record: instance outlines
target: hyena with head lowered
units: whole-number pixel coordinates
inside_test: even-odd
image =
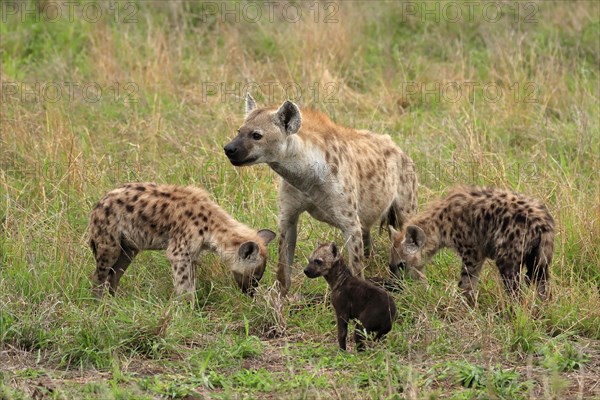
[[[554,245],[554,222],[546,207],[540,201],[509,191],[493,188],[459,187],[452,190],[448,196],[432,203],[428,208],[408,221],[404,229],[399,231],[390,228],[393,240],[390,263],[390,270],[397,275],[401,269],[417,279],[425,279],[421,272],[426,262],[439,250],[446,247],[454,249],[462,259],[461,279],[459,285],[471,303],[475,301],[475,292],[482,265],[487,257],[495,261],[506,289],[510,294],[517,294],[520,281],[521,265],[527,266],[526,281],[536,283],[539,297],[545,300],[549,295],[548,280]]]
[[[111,295],[115,293],[120,279],[135,256],[142,250],[165,250],[171,264],[175,289],[178,295],[185,294],[192,300],[195,292],[195,263],[202,250],[216,251],[229,265],[237,284],[242,291],[252,293],[264,273],[267,259],[266,245],[275,238],[275,233],[267,229],[256,231],[235,220],[213,201],[207,192],[200,188],[188,186],[162,185],[151,183],[129,183],[106,194],[96,205],[91,214],[89,229],[90,243],[96,262],[96,269],[93,276],[94,294],[101,296],[107,281]]]
[[[349,253],[349,264],[353,274],[362,276],[362,255],[370,250],[370,228],[377,222],[383,221],[399,228],[416,209],[417,201],[417,181],[413,162],[394,142],[389,136],[340,126],[331,121],[326,115],[312,110],[300,110],[292,101],[286,101],[278,108],[258,108],[251,96],[247,95],[245,121],[238,131],[238,136],[223,148],[232,165],[239,166],[266,163],[283,179],[280,187],[279,244],[278,277],[281,293],[285,295],[291,283],[291,269],[296,245],[298,216],[305,211],[318,220],[325,222],[342,230]]]

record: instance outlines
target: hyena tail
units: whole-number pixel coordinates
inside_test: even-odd
[[[379,233],[381,234],[382,230],[387,230],[388,226],[392,226],[396,229],[400,229],[404,222],[402,218],[402,209],[398,203],[395,199],[390,206],[388,210],[383,216],[380,223]]]
[[[91,238],[89,243],[95,259],[96,259],[97,255],[97,251],[96,242],[92,239]]]
[[[543,299],[547,299],[550,295],[548,286],[550,265],[553,257],[554,249],[554,232],[551,230],[545,230],[540,233],[540,240],[538,245],[534,247],[529,255],[526,259],[527,269],[527,276],[531,282],[537,285],[537,290],[539,294]]]

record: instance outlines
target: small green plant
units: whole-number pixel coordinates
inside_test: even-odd
[[[589,361],[590,357],[582,351],[578,350],[574,344],[570,341],[566,341],[561,343],[550,343],[544,346],[541,351],[543,355],[542,365],[548,369],[560,372],[571,372],[579,369]]]
[[[165,398],[170,399],[183,398],[193,393],[196,388],[206,383],[204,380],[199,380],[196,378],[192,378],[177,376],[161,375],[163,376],[157,376],[145,378],[139,381],[140,388],[151,391]]]
[[[485,387],[485,368],[465,362],[457,362],[452,365],[454,369],[458,383],[467,388],[481,388]]]
[[[259,338],[255,336],[245,336],[247,337],[237,338],[235,341],[230,353],[233,357],[242,359],[254,357],[262,354],[263,350],[263,345]]]
[[[519,2],[473,8],[459,2],[351,2],[285,2],[294,7],[255,8],[253,2],[234,0],[215,10],[203,2],[89,2],[90,8],[58,1],[0,1],[1,10],[0,227],[0,400],[39,398],[86,400],[194,398],[504,399],[577,397],[571,390],[580,381],[597,398],[598,388],[587,384],[600,379],[593,357],[600,345],[600,244],[597,223],[600,110],[598,103],[600,41],[599,2]],[[344,242],[342,232],[303,213],[299,220],[291,295],[284,299],[276,292],[278,245],[268,245],[269,262],[254,298],[239,292],[226,265],[213,255],[200,258],[197,270],[197,304],[174,301],[171,266],[164,252],[143,252],[127,269],[116,297],[92,298],[89,278],[96,266],[86,235],[90,212],[102,194],[125,182],[146,181],[201,186],[235,218],[252,227],[276,229],[279,213],[277,175],[267,164],[238,169],[228,162],[221,149],[244,118],[242,99],[248,89],[261,105],[277,106],[287,98],[326,114],[337,124],[389,135],[417,166],[419,206],[435,200],[455,184],[478,184],[515,189],[544,201],[556,221],[557,237],[551,270],[552,300],[536,307],[527,288],[521,301],[509,302],[493,261],[483,266],[477,306],[468,308],[456,285],[461,262],[454,252],[441,252],[425,267],[428,285],[403,279],[394,295],[399,315],[390,334],[363,353],[338,351],[336,322],[325,280],[305,280],[300,268],[318,241]],[[389,277],[390,238],[372,228],[373,255],[365,260],[365,275]],[[538,365],[519,374],[530,358]],[[300,10],[301,22],[288,23]],[[260,10],[260,21],[247,23]]]
[[[537,344],[540,340],[540,333],[539,324],[534,320],[526,309],[515,305],[516,306],[510,308],[513,315],[511,321],[513,332],[511,344],[513,349],[528,352],[535,350]]]
[[[257,370],[251,370],[245,369],[241,370],[232,376],[232,381],[235,387],[258,390],[259,391],[270,391],[273,387],[273,380],[271,375],[264,367]]]
[[[530,383],[520,381],[520,374],[513,370],[503,369],[499,366],[487,368],[464,361],[448,362],[440,377],[453,376],[456,382],[465,388],[470,389],[468,393],[493,394],[497,397],[511,399],[521,398],[527,393],[530,388]],[[463,398],[462,396],[452,398]],[[468,396],[464,398],[473,398]]]

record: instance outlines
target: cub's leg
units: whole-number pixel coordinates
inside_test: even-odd
[[[459,286],[466,298],[468,303],[472,306],[475,304],[478,281],[485,258],[480,255],[474,248],[463,248],[460,252],[462,259],[461,277],[459,282]]]

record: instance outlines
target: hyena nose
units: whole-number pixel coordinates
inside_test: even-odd
[[[236,146],[232,145],[233,144],[229,144],[225,146],[224,149],[225,154],[228,156],[235,154],[237,151],[237,150]]]

